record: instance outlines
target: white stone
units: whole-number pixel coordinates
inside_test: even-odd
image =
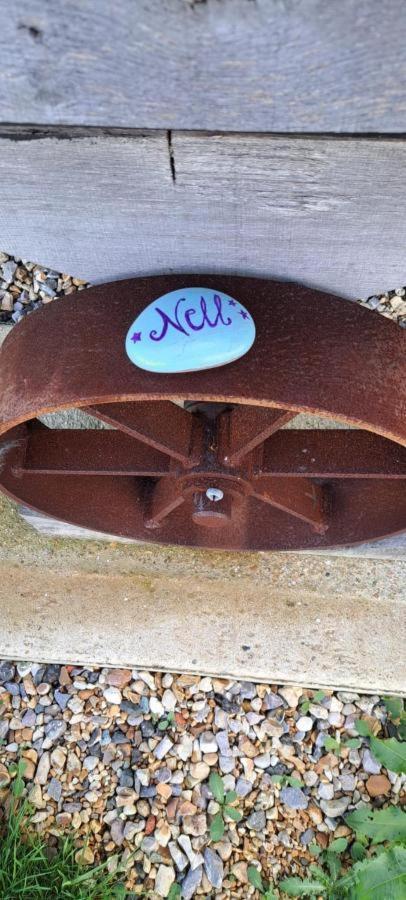
[[[122,697],[121,692],[117,688],[113,687],[109,687],[103,691],[103,695],[107,702],[111,704],[118,705],[121,703]]]
[[[167,866],[160,865],[157,872],[155,883],[155,892],[161,897],[166,898],[175,879],[175,873],[173,869]]]
[[[296,727],[299,731],[306,732],[304,733],[311,731],[314,723],[311,717],[305,716],[301,716],[296,722]]]
[[[201,782],[207,779],[210,773],[210,768],[208,764],[204,762],[198,762],[191,765],[190,768],[190,774],[193,779],[197,782]]]
[[[298,705],[299,698],[303,695],[303,689],[298,687],[292,686],[285,686],[287,687],[280,688],[278,692],[283,698],[287,703],[290,708],[296,709]]]
[[[153,715],[161,717],[164,712],[164,708],[162,704],[158,699],[158,697],[151,697],[149,702],[150,710]]]
[[[126,337],[125,346],[128,357],[137,366],[148,371],[163,373],[186,372],[213,368],[235,361],[247,353],[255,339],[255,326],[249,311],[237,300],[215,289],[203,287],[188,287],[170,292],[154,300],[140,313],[131,326]]]
[[[207,693],[213,690],[212,681],[211,677],[205,676],[207,677],[202,678],[199,683],[198,686],[198,690],[204,693]]]
[[[189,758],[191,757],[193,750],[193,738],[189,734],[185,733],[181,737],[179,743],[175,746],[175,751],[181,760],[185,762]]]
[[[218,746],[216,738],[213,733],[209,732],[203,732],[200,736],[199,742],[200,746],[200,749],[203,754],[210,753],[216,753],[218,749]]]
[[[255,757],[254,759],[254,763],[257,768],[264,769],[268,768],[271,764],[270,759],[270,755],[268,751]]]
[[[164,692],[162,699],[162,704],[165,711],[173,711],[176,706],[176,698],[174,693],[171,690],[167,689]]]
[[[186,856],[179,848],[175,841],[170,841],[168,845],[169,851],[178,871],[182,871],[186,868],[188,864],[188,860]]]
[[[153,693],[156,689],[155,681],[153,674],[147,671],[141,671],[133,670],[132,674],[135,679],[139,678],[147,685]]]
[[[203,864],[203,856],[199,852],[195,852],[193,849],[190,838],[187,834],[181,834],[178,839],[178,843],[188,858],[192,870],[197,868]]]
[[[159,743],[155,748],[153,752],[155,757],[160,760],[164,758],[173,746],[172,742],[166,735]]]

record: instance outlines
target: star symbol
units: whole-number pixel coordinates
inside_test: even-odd
[[[229,305],[234,307],[236,306],[236,302],[234,300],[230,300],[229,303]]]
[[[248,313],[244,310],[240,310],[239,313],[242,317],[243,319],[247,319],[248,317]]]
[[[134,332],[134,333],[131,338],[131,340],[135,343],[141,341],[141,332]]]

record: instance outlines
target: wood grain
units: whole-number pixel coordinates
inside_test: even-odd
[[[406,131],[406,100],[404,90],[406,71],[406,20],[403,0],[341,0],[337,3],[320,0],[151,0],[97,0],[54,0],[53,4],[37,0],[22,0],[9,6],[2,18],[2,56],[0,72],[0,108],[2,121],[135,127],[247,131],[366,132],[397,132]]]
[[[205,134],[193,132],[172,132],[170,149],[166,132],[105,133],[86,129],[51,130],[11,127],[0,129],[0,229],[2,249],[96,283],[134,275],[188,271],[248,274],[294,280],[350,297],[369,295],[399,286],[405,282],[404,250],[406,233],[404,211],[406,154],[406,141],[402,139],[281,137],[251,134]]]

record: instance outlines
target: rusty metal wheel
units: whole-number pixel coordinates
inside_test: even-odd
[[[32,314],[12,331],[0,353],[0,486],[9,496],[48,515],[91,529],[150,542],[229,549],[284,550],[328,547],[374,539],[406,529],[406,385],[405,334],[392,323],[338,298],[296,285],[249,278],[175,275],[122,281],[99,286]],[[133,319],[150,301],[169,291],[202,284],[232,295],[251,311],[257,326],[256,343],[242,359],[221,368],[185,374],[165,375],[146,372],[132,365],[124,351],[124,338]],[[37,417],[71,407],[82,408],[111,427],[107,429],[63,430],[47,428]],[[342,428],[296,430],[291,422],[299,412],[338,420]]]

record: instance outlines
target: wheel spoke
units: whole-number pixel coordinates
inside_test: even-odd
[[[315,484],[309,479],[284,479],[268,477],[259,479],[254,485],[254,497],[310,524],[317,533],[322,534],[327,530],[329,522],[329,496],[326,489]]]
[[[120,432],[109,430],[80,430],[72,429],[60,430],[48,428],[34,421],[27,429],[27,438],[25,456],[18,460],[18,464],[13,466],[14,472],[20,474],[79,475],[110,475],[159,477],[169,473],[170,462],[168,457]]]
[[[166,478],[158,481],[154,487],[151,494],[148,512],[144,520],[145,527],[152,529],[157,528],[167,516],[184,503],[184,498],[180,490],[175,478]]]
[[[318,429],[313,430],[287,430],[280,434],[275,435],[265,443],[258,473],[259,480],[273,476],[315,477],[324,479],[359,478],[406,478],[406,448],[393,442],[369,432],[361,430]]]
[[[138,402],[104,404],[85,408],[86,412],[124,432],[134,438],[177,460],[187,467],[198,464],[200,455],[198,435],[199,429],[199,423],[197,418],[169,401],[158,402],[148,402]]]
[[[297,412],[275,408],[269,408],[240,405],[220,415],[218,419],[218,433],[221,461],[232,466],[238,465],[245,456],[261,444],[284,425],[297,415]]]

